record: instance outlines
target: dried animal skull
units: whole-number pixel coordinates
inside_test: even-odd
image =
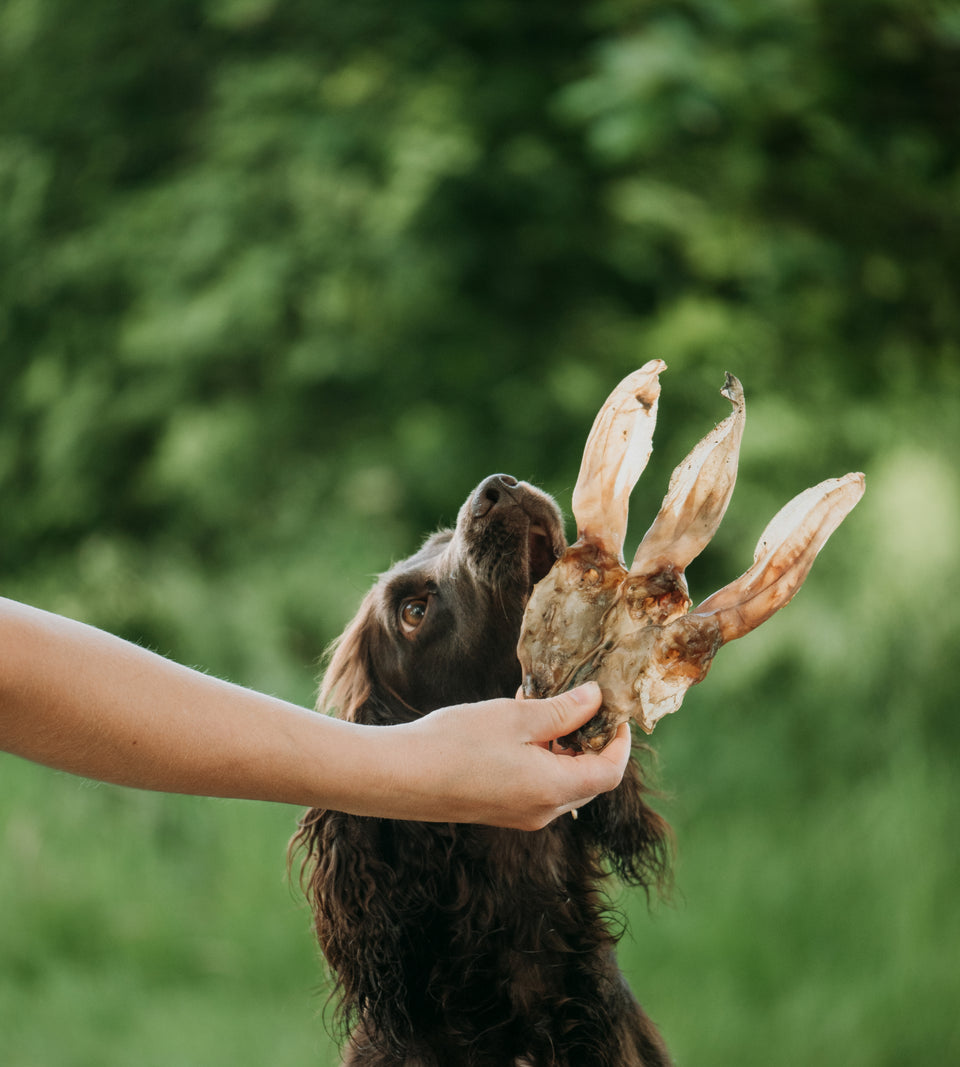
[[[650,455],[664,362],[655,359],[625,378],[602,405],[588,437],[572,503],[579,536],[532,592],[524,617],[518,649],[525,697],[551,696],[594,677],[602,689],[603,703],[596,717],[563,742],[573,748],[603,749],[620,724],[632,717],[649,734],[661,717],[678,709],[688,688],[704,678],[717,651],[724,644],[751,631],[790,601],[804,580],[824,543],[864,493],[864,476],[858,472],[823,482],[794,497],[770,522],[757,545],[753,566],[692,610],[684,570],[714,536],[733,492],[745,416],[741,383],[729,373],[721,393],[733,404],[733,412],[700,442],[673,473],[659,513],[642,540],[629,570],[624,566],[623,551],[630,494]]]

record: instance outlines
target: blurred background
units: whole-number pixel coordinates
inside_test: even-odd
[[[591,418],[616,381],[653,356],[667,361],[654,456],[635,494],[629,553],[656,510],[673,466],[730,408],[718,393],[727,369],[745,382],[748,415],[738,488],[719,535],[688,573],[697,600],[744,571],[764,524],[789,497],[824,478],[864,469],[868,494],[826,547],[798,599],[757,633],[723,651],[706,682],[655,733],[663,811],[678,833],[677,892],[650,911],[638,893],[618,898],[630,921],[621,961],[681,1065],[879,1065],[960,1063],[958,691],[960,484],[960,10],[946,0],[523,1],[146,0],[140,3],[3,0],[0,20],[0,593],[89,622],[237,682],[310,705],[322,649],[341,630],[373,576],[453,517],[470,488],[489,472],[507,471],[552,491],[566,511]],[[285,846],[298,812],[281,806],[160,796],[95,785],[4,757],[0,772],[0,1058],[19,1067],[333,1065],[323,1014],[323,976],[302,904],[285,877]]]

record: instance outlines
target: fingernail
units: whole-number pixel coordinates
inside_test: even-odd
[[[588,681],[575,688],[568,691],[570,695],[577,704],[586,705],[595,703],[599,692],[599,685],[594,681]]]

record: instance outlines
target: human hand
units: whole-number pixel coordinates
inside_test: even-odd
[[[550,742],[575,730],[597,712],[601,694],[595,682],[547,700],[500,699],[441,709],[411,723],[385,727],[361,725],[328,717],[194,671],[88,626],[0,598],[0,641],[6,657],[0,676],[0,749],[86,777],[145,789],[291,803],[386,818],[477,823],[534,830],[620,783],[631,749],[626,724],[602,752],[579,755],[550,751]]]
[[[599,687],[593,682],[551,698],[539,700],[498,699],[440,709],[415,722],[385,730],[402,744],[393,750],[396,757],[392,800],[401,817],[430,821],[471,822],[529,830],[539,829],[562,814],[582,806],[599,793],[615,788],[622,778],[630,753],[630,731],[623,723],[610,744],[599,753],[575,754],[550,750],[551,742],[574,731],[597,712],[601,700]]]

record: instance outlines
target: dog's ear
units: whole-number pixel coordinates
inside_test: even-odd
[[[373,635],[375,631],[373,620],[376,609],[376,586],[366,597],[353,621],[327,650],[325,657],[327,664],[317,700],[317,711],[336,714],[340,719],[359,720],[360,711],[371,692],[371,666]]]
[[[385,633],[382,619],[384,588],[377,584],[367,595],[350,625],[328,648],[325,655],[326,666],[316,704],[317,710],[346,720],[368,725],[387,725],[419,718],[420,712],[409,704],[390,685],[388,679],[397,676],[403,669],[395,646]]]
[[[642,887],[648,891],[664,892],[668,889],[673,851],[673,836],[668,823],[645,802],[651,792],[644,781],[635,755],[629,762],[620,785],[614,790],[601,794],[579,811],[578,816],[592,837],[597,847],[625,884]]]
[[[290,845],[290,857],[303,852],[300,883],[311,905],[318,942],[336,980],[334,995],[339,996],[338,1021],[345,1036],[362,1018],[367,1024],[367,1037],[385,1045],[385,1051],[399,1056],[413,1034],[413,1024],[403,1006],[409,1001],[407,963],[415,953],[410,936],[411,926],[401,918],[410,886],[398,885],[392,837],[394,824],[386,820],[354,816],[334,811],[313,809],[305,814]]]

